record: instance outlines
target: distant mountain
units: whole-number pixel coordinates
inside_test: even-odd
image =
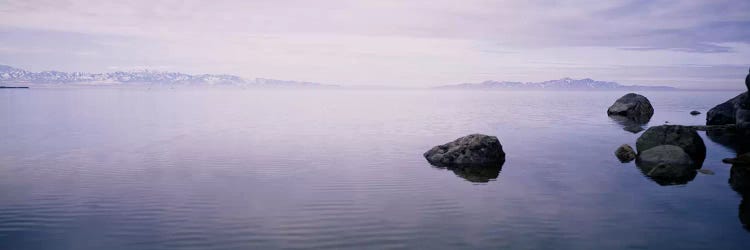
[[[439,86],[437,89],[496,89],[539,90],[677,90],[676,88],[664,86],[651,86],[629,85],[622,85],[615,82],[597,81],[589,78],[583,79],[562,78],[562,79],[539,82],[528,82],[524,83],[520,82],[498,81],[486,81],[479,83],[464,83],[460,84]]]
[[[232,85],[258,87],[311,87],[316,88],[321,87],[325,88],[338,87],[335,85],[331,85],[309,82],[305,82],[291,81],[257,78],[253,80],[247,80],[237,76],[219,74],[221,75],[208,74],[194,75],[172,72],[144,71],[100,73],[63,72],[55,71],[31,72],[4,65],[0,65],[0,83],[5,84],[91,84],[95,85],[128,84],[182,85]]]

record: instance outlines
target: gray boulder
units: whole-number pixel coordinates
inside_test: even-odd
[[[706,147],[702,139],[693,128],[677,125],[662,125],[649,128],[637,139],[636,146],[639,155],[645,151],[657,146],[668,145],[677,146],[687,153],[696,164],[702,165],[706,155]]]
[[[617,116],[626,117],[637,122],[643,123],[647,123],[654,114],[654,110],[649,100],[645,97],[641,95],[633,93],[629,93],[615,101],[615,103],[608,108],[607,113],[610,116]]]
[[[706,122],[707,125],[718,125],[733,124],[737,124],[737,116],[738,110],[742,109],[746,109],[750,108],[748,104],[748,94],[749,93],[745,92],[723,103],[718,105],[713,108],[707,113]],[[743,117],[744,121],[750,122],[747,118]]]
[[[645,175],[662,185],[684,184],[691,180],[696,176],[698,167],[692,159],[689,154],[685,152],[682,148],[672,145],[660,145],[651,148],[640,153],[637,158],[636,164]]]
[[[635,159],[636,158],[636,154],[632,147],[630,145],[624,144],[618,148],[615,152],[616,157],[622,162],[624,163],[629,162]]]
[[[494,166],[503,165],[505,158],[505,154],[501,145],[497,137],[478,134],[474,134],[459,138],[451,142],[434,147],[423,154],[427,161],[433,165],[443,167],[463,167],[486,166]]]

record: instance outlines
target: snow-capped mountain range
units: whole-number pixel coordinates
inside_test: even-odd
[[[208,74],[192,75],[178,72],[142,71],[99,73],[66,72],[52,71],[32,72],[0,64],[0,84],[9,85],[52,84],[73,84],[114,85],[126,84],[175,85],[197,86],[208,85],[224,85],[270,87],[295,87],[318,88],[337,88],[341,86],[307,82],[280,80],[260,78],[252,79],[245,79],[239,76],[222,74]],[[623,85],[614,82],[598,81],[589,78],[581,79],[561,78],[563,79],[538,82],[486,81],[479,83],[466,83],[440,86],[435,89],[514,89],[523,90],[527,89],[554,90],[677,90],[673,87],[659,86]]]
[[[664,86],[622,85],[618,83],[614,82],[599,81],[587,78],[583,79],[562,78],[562,79],[539,82],[528,82],[490,81],[486,81],[479,83],[466,83],[451,85],[445,85],[436,88],[441,89],[520,89],[518,90],[527,89],[565,90],[676,90],[676,88]]]
[[[336,85],[332,85],[309,82],[290,81],[258,78],[252,80],[244,79],[238,76],[219,74],[221,75],[210,74],[193,75],[175,72],[143,71],[100,73],[63,72],[53,71],[32,72],[4,65],[0,65],[0,83],[16,85],[31,84],[99,84],[103,85],[110,84],[148,84],[171,85],[230,85],[253,86],[296,87],[337,87]]]

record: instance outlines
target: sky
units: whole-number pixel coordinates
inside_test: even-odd
[[[742,89],[750,64],[750,0],[590,0],[568,1],[540,0],[457,1],[453,0],[405,1],[332,1],[326,0],[304,1],[269,0],[245,1],[176,1],[0,0],[0,63],[33,71],[53,70],[97,73],[146,69],[190,73],[232,74],[250,78],[258,77],[356,86],[375,85],[405,87],[423,87],[490,80],[507,81],[541,81],[566,77],[616,81],[624,84],[667,85],[685,88]]]

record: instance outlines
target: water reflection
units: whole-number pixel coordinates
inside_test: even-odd
[[[623,127],[623,130],[636,134],[644,130],[646,125],[650,120],[651,116],[635,117],[631,117],[615,115],[609,115],[610,118]]]
[[[746,197],[742,199],[742,200],[739,207],[739,216],[738,214],[739,219],[742,224],[744,229],[748,231],[750,231],[750,197]]]
[[[701,165],[687,166],[671,166],[664,164],[653,164],[645,163],[639,160],[636,160],[636,165],[643,175],[660,185],[664,186],[675,185],[683,185],[693,180],[697,174],[696,170],[701,168]]]
[[[470,182],[479,183],[486,183],[494,180],[498,178],[504,164],[504,161],[496,164],[490,165],[477,166],[455,167],[442,167],[433,165],[434,168],[451,170],[455,175],[464,179]]]
[[[750,152],[750,135],[738,133],[738,132],[730,130],[715,130],[711,131],[707,131],[706,134],[708,138],[712,141],[725,147],[735,151],[739,155],[745,153]]]
[[[730,174],[729,183],[730,187],[742,197],[738,210],[738,217],[744,229],[750,231],[750,165],[744,164],[733,164],[730,170]],[[706,134],[709,139],[716,143],[735,151],[737,156],[750,152],[750,136],[729,130],[718,130],[714,131],[707,131]]]
[[[739,219],[743,226],[746,230],[750,231],[750,165],[746,165],[734,164],[730,171],[729,185],[730,183],[731,188],[743,197],[739,206]]]

